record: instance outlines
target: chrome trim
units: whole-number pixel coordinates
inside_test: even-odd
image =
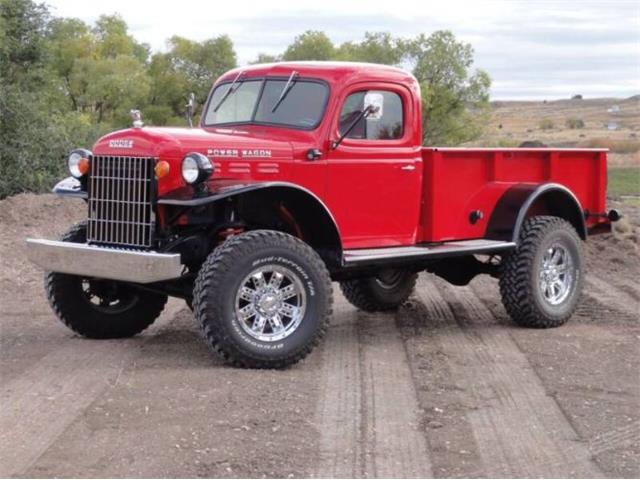
[[[62,197],[70,197],[86,199],[88,195],[86,191],[83,188],[82,184],[79,180],[72,176],[70,176],[60,181],[56,184],[52,190],[52,193]]]
[[[40,239],[27,239],[27,257],[34,263],[49,271],[78,275],[85,277],[92,277],[140,283],[148,283],[179,278],[183,269],[180,259],[180,254],[167,254],[148,251],[136,251],[94,246],[92,245]]]
[[[147,157],[94,155],[89,178],[89,207],[87,239],[89,244],[96,244],[147,248],[151,247],[155,220],[153,208],[153,190],[155,158]]]
[[[343,256],[343,266],[350,267],[368,265],[381,265],[386,263],[390,264],[423,260],[478,254],[488,254],[511,250],[516,247],[516,243],[482,239],[445,242],[440,244],[430,244],[411,246],[345,250]]]
[[[281,340],[287,337],[297,330],[303,319],[307,308],[306,292],[302,280],[298,274],[283,266],[272,264],[268,264],[257,268],[247,275],[238,286],[235,301],[235,314],[238,322],[246,333],[255,339],[265,342],[272,342]]]
[[[539,288],[545,300],[551,305],[556,306],[564,302],[569,296],[572,291],[574,285],[575,269],[569,250],[563,245],[559,243],[555,243],[544,252],[539,273]]]

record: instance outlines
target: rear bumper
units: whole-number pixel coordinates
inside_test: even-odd
[[[151,283],[180,277],[183,269],[179,254],[167,254],[144,251],[129,251],[95,246],[84,244],[38,239],[27,239],[27,253],[29,260],[48,271],[139,283]]]

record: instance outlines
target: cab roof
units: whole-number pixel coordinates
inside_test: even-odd
[[[353,62],[325,61],[298,61],[294,62],[284,62],[260,64],[238,67],[223,74],[215,83],[231,81],[241,72],[248,77],[257,77],[272,76],[287,77],[294,71],[299,73],[301,77],[314,78],[324,80],[332,84],[337,82],[365,80],[374,81],[390,81],[408,84],[417,83],[415,77],[408,72],[399,68],[380,64]]]

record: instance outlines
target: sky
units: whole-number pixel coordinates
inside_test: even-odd
[[[622,0],[531,1],[505,0],[468,1],[456,0],[420,1],[394,0],[261,0],[181,0],[177,1],[123,0],[94,1],[82,0],[45,0],[53,15],[79,18],[92,24],[101,14],[119,13],[125,20],[135,38],[150,45],[153,51],[166,51],[166,38],[176,34],[196,41],[226,34],[233,40],[240,66],[254,60],[259,53],[281,54],[297,35],[309,29],[324,31],[335,44],[363,38],[365,32],[383,31],[405,38],[442,29],[451,30],[457,38],[471,44],[475,51],[475,68],[486,69],[493,81],[491,92],[493,100],[524,99],[558,99],[580,94],[586,97],[626,97],[640,93],[640,1]]]

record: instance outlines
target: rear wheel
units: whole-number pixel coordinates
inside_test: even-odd
[[[139,290],[125,283],[111,280],[90,278],[48,271],[45,275],[45,286],[49,302],[59,319],[69,328],[79,334],[89,338],[101,339],[130,337],[142,331],[154,322],[163,310],[167,300],[165,295]],[[75,224],[62,238],[63,242],[86,243],[86,223]]]
[[[572,225],[560,218],[549,216],[536,216],[526,220],[522,228],[517,249],[504,260],[500,283],[500,289],[504,306],[514,322],[525,327],[544,328],[560,326],[570,318],[576,308],[582,289],[584,273],[581,241]]]
[[[345,281],[340,283],[341,290],[348,301],[354,306],[359,309],[370,312],[395,310],[401,306],[410,296],[415,286],[418,274],[412,271],[400,269],[390,269],[379,272],[376,276]]]
[[[294,364],[306,356],[319,341],[326,331],[331,313],[332,293],[329,274],[319,255],[305,243],[292,236],[277,231],[257,230],[232,237],[214,251],[202,266],[195,284],[193,300],[195,315],[209,346],[226,361],[237,366],[256,368],[279,368]]]

